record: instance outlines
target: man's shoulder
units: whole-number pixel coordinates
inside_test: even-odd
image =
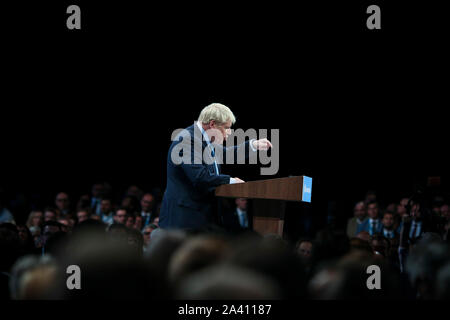
[[[177,129],[174,133],[175,135],[172,140],[176,143],[182,141],[187,142],[184,140],[189,139],[191,139],[197,137],[201,137],[201,133],[196,124],[195,123],[190,126],[186,128],[182,129]]]

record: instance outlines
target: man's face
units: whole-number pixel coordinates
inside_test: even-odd
[[[142,228],[142,217],[140,216],[136,216],[134,223],[134,228],[140,231]]]
[[[303,241],[300,245],[298,249],[298,253],[301,254],[299,255],[305,258],[309,258],[311,257],[312,247],[312,243],[308,241]]]
[[[232,125],[231,121],[227,121],[227,122],[222,124],[217,122],[213,120],[214,121],[210,121],[210,129],[208,130],[208,134],[210,137],[211,141],[215,143],[216,144],[223,144],[227,139],[230,134],[231,136],[231,125]]]
[[[237,200],[236,198],[236,202],[237,208],[238,208],[245,211],[247,208],[247,199],[245,198],[238,198]]]
[[[126,218],[126,211],[124,210],[118,210],[116,213],[116,215],[114,217],[115,222],[121,224],[125,224]]]
[[[146,227],[143,233],[144,242],[147,246],[150,241],[151,234],[154,229],[149,227]]]
[[[47,221],[51,221],[50,220],[56,221],[56,216],[54,212],[50,211],[46,211],[45,214],[45,219],[43,220]]]
[[[56,198],[56,202],[55,200],[56,205],[60,210],[64,210],[68,209],[69,205],[69,198],[67,194],[63,193],[59,193]]]
[[[43,214],[42,212],[35,212],[32,219],[32,225],[35,226],[39,226],[42,220]]]
[[[19,236],[22,241],[25,242],[28,238],[28,234],[25,227],[21,226],[20,226],[16,229],[18,229]]]
[[[377,219],[378,215],[378,205],[375,203],[373,203],[368,205],[367,210],[368,216],[372,219]]]
[[[142,209],[144,212],[148,212],[152,209],[154,200],[153,196],[149,194],[145,194],[141,200],[141,205]]]
[[[354,209],[354,216],[359,219],[361,220],[365,217],[366,213],[364,203],[357,203]]]
[[[111,202],[110,200],[102,200],[101,203],[101,212],[106,213],[112,212],[111,211],[112,207]]]
[[[392,228],[394,224],[394,216],[391,214],[386,214],[383,216],[382,223],[385,228],[389,230],[392,229]]]
[[[406,211],[406,207],[408,203],[409,198],[402,198],[398,206],[397,207],[397,213],[401,216],[405,215],[407,213]]]
[[[125,226],[129,228],[133,228],[134,226],[135,221],[134,217],[130,216],[131,217],[127,217],[126,220]]]

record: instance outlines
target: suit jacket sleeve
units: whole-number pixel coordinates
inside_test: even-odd
[[[208,169],[208,165],[204,164],[202,160],[202,153],[196,153],[194,149],[194,139],[192,139],[191,146],[191,164],[181,163],[180,165],[184,172],[195,188],[204,189],[209,189],[224,184],[228,184],[230,181],[230,176],[222,174],[218,175],[209,173],[211,172]],[[179,143],[188,143],[190,142],[182,141]],[[188,149],[183,148],[184,151]],[[182,156],[182,152],[180,155]]]
[[[229,153],[233,153],[233,157],[234,163],[237,163],[238,155],[239,154],[244,154],[245,159],[249,158],[251,152],[256,152],[250,149],[250,141],[247,141],[237,146],[227,147],[223,146],[223,151],[225,158]]]

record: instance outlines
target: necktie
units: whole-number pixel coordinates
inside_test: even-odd
[[[374,219],[372,222],[372,231],[371,235],[373,235],[376,231],[376,222]]]
[[[215,157],[215,151],[213,147],[211,145],[211,155],[214,161],[215,169],[217,175],[219,175],[218,165],[217,165]]]
[[[413,220],[412,225],[410,238],[415,238],[416,226],[416,224]]]
[[[248,222],[246,213],[244,213],[243,216],[243,227],[246,228],[248,227]]]

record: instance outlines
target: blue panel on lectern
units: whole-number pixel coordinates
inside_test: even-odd
[[[303,178],[302,197],[302,201],[307,202],[311,202],[312,183],[312,178],[310,177],[304,176]]]

